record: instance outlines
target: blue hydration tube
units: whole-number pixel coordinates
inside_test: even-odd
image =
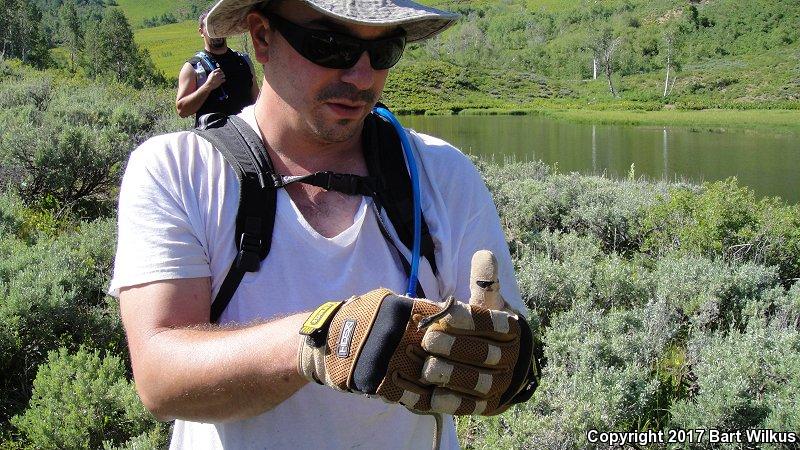
[[[421,252],[420,248],[421,244],[421,219],[422,221],[420,186],[419,177],[415,159],[412,151],[412,147],[405,130],[393,114],[387,109],[380,106],[376,106],[373,111],[393,125],[399,136],[408,167],[412,185],[414,230],[414,239],[411,251],[411,265],[406,295],[413,297],[416,296],[416,289],[418,282],[418,278],[419,264]]]

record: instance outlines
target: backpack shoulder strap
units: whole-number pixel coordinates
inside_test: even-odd
[[[192,65],[195,71],[196,83],[198,88],[206,82],[209,75],[215,69],[211,65],[207,55],[204,51],[199,51],[191,58],[187,62]]]
[[[240,182],[240,195],[236,223],[235,242],[237,254],[211,307],[211,322],[217,322],[232,298],[245,273],[258,271],[261,261],[269,254],[276,211],[277,188],[282,182],[277,176],[260,138],[245,121],[236,116],[212,113],[200,117],[194,132],[208,141],[221,153],[234,170]],[[413,244],[413,202],[410,179],[400,141],[392,125],[371,113],[365,120],[364,133],[364,153],[370,175],[377,179],[375,195],[376,202],[385,210],[403,245],[410,249]],[[421,253],[428,261],[435,275],[438,276],[432,237],[423,215]],[[409,275],[410,267],[400,254],[405,270]],[[382,229],[387,240],[394,245],[387,232]]]
[[[253,64],[250,56],[248,53],[236,51],[237,55],[246,63],[248,67],[253,67]]]
[[[411,249],[414,241],[413,198],[411,182],[399,136],[391,124],[375,114],[370,114],[365,120],[363,140],[364,139],[365,158],[370,175],[377,179],[376,198],[386,213],[403,245]],[[422,227],[421,255],[428,260],[434,274],[438,278],[438,270],[435,259],[435,247],[428,227],[423,214]]]
[[[260,138],[244,120],[238,117],[214,113],[200,117],[199,126],[193,131],[208,141],[221,153],[233,168],[240,182],[240,196],[236,221],[235,244],[238,252],[211,307],[211,322],[217,322],[222,313],[230,301],[245,273],[258,271],[261,261],[266,257],[270,250],[275,217],[277,192],[274,179],[274,169]]]
[[[202,50],[196,53],[192,60],[196,59],[201,66],[206,72],[207,74],[211,72],[216,68],[211,65],[215,62],[213,57],[206,52]]]

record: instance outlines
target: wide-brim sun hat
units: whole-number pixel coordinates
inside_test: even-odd
[[[459,16],[458,14],[426,6],[407,0],[298,0],[329,17],[345,23],[373,26],[399,26],[405,30],[407,42],[416,42],[432,37],[452,25]],[[205,19],[207,35],[213,38],[221,38],[239,34],[248,30],[245,18],[255,5],[266,5],[270,0],[219,0],[212,8]]]

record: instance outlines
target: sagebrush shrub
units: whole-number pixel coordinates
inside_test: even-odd
[[[604,251],[630,254],[638,251],[643,241],[641,219],[656,201],[656,192],[664,189],[660,186],[637,181],[614,181],[599,177],[574,175],[551,174],[548,167],[540,163],[512,164],[506,174],[503,169],[484,169],[484,177],[492,192],[508,236],[510,240],[525,242],[538,232],[559,230],[594,236],[601,242]]]
[[[666,350],[677,329],[677,325],[669,314],[653,305],[622,310],[613,309],[605,313],[581,305],[554,318],[551,326],[545,334],[545,355],[547,362],[542,383],[532,404],[523,407],[531,424],[527,434],[528,441],[545,444],[542,448],[557,448],[563,442],[571,442],[570,448],[583,448],[587,446],[586,431],[592,428],[607,430],[625,430],[656,426],[659,419],[661,381],[654,375],[653,366]]]
[[[592,285],[593,267],[602,257],[599,243],[594,239],[577,235],[543,231],[532,238],[533,244],[521,247],[514,262],[522,298],[529,307],[541,319],[544,326],[548,326],[551,316],[572,308],[575,302],[588,301],[592,298]]]
[[[86,80],[65,78],[56,72],[52,75],[31,74],[21,69],[21,80],[0,86],[0,121],[5,125],[0,132],[0,168],[14,176],[13,182],[5,184],[4,188],[18,190],[27,203],[63,215],[74,213],[80,218],[90,219],[110,216],[115,206],[116,193],[128,154],[141,142],[158,132],[180,130],[188,127],[186,119],[177,119],[169,102],[164,102],[166,91],[159,89],[140,91],[115,83],[91,83]]]
[[[741,314],[745,303],[749,298],[754,298],[779,282],[775,269],[747,263],[740,265],[730,265],[698,255],[668,255],[657,261],[653,276],[656,281],[656,298],[665,301],[670,307],[687,316],[693,325],[701,329],[712,328],[726,329],[733,325],[742,326]]]
[[[638,251],[641,244],[639,221],[645,210],[654,203],[655,194],[653,186],[642,182],[628,181],[614,181],[599,177],[586,177],[582,185],[582,194],[575,198],[575,204],[571,205],[563,224],[570,230],[593,235],[603,242],[604,249],[608,252],[630,253]]]
[[[708,333],[695,333],[688,345],[688,358],[696,378],[696,385],[690,398],[678,400],[670,410],[674,426],[685,428],[711,428],[724,429],[771,428],[778,431],[798,430],[800,426],[800,415],[797,408],[800,397],[800,329],[771,321],[763,308],[747,308],[753,314],[748,318],[745,330],[719,330]]]
[[[700,193],[687,189],[672,189],[667,196],[661,196],[653,206],[647,209],[641,220],[642,249],[657,257],[676,252],[701,255],[736,262],[750,261],[757,264],[776,265],[785,287],[800,277],[800,209],[797,205],[789,206],[774,198],[757,199],[751,189],[739,186],[734,178],[723,181],[704,184]]]
[[[0,193],[0,237],[10,236],[21,237],[22,231],[24,227],[24,219],[22,216],[22,211],[24,208],[21,201],[13,195],[6,191]]]
[[[106,348],[122,353],[124,348],[124,338],[115,302],[105,295],[104,291],[110,274],[111,261],[115,242],[114,236],[115,224],[111,219],[95,223],[88,223],[74,233],[66,233],[56,238],[45,239],[30,245],[12,236],[0,237],[0,334],[0,388],[5,394],[0,399],[0,419],[6,419],[20,410],[29,398],[31,384],[37,365],[44,361],[48,351],[64,346],[71,349],[84,345],[94,348]]]
[[[102,355],[96,351],[89,351],[82,347],[72,354],[64,347],[48,353],[47,362],[40,366],[33,384],[33,391],[29,406],[24,413],[13,418],[12,423],[32,447],[42,449],[96,449],[104,446],[125,444],[130,438],[136,438],[138,442],[162,443],[166,434],[163,425],[159,425],[141,404],[133,386],[126,378],[125,368],[122,359],[112,354]],[[153,442],[153,433],[162,442]]]
[[[644,305],[653,298],[655,287],[650,270],[639,262],[625,259],[615,253],[602,260],[594,267],[593,288],[594,297],[596,305],[604,309],[615,308],[624,308]]]
[[[796,257],[796,209],[773,199],[757,201],[751,193],[731,180],[699,187],[674,185],[668,195],[666,185],[640,182],[613,182],[597,178],[555,174],[534,165],[513,165],[505,176],[501,167],[481,166],[507,229],[522,296],[538,320],[545,347],[545,367],[541,384],[532,401],[499,418],[465,418],[458,421],[459,437],[470,448],[591,448],[585,437],[587,429],[624,430],[757,425],[782,430],[797,429],[797,386],[789,377],[797,377],[796,357],[784,358],[788,351],[797,353],[794,335],[800,328],[800,282],[789,279],[789,290],[784,287]],[[736,355],[735,341],[749,338],[749,344]],[[735,381],[724,389],[716,389],[728,376]],[[739,379],[730,371],[740,371]]]

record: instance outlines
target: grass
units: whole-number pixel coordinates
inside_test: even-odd
[[[648,110],[640,109],[594,109],[590,106],[562,102],[557,100],[540,100],[536,105],[523,108],[466,108],[457,112],[450,109],[424,111],[424,115],[449,115],[476,116],[499,115],[540,115],[555,119],[581,123],[630,125],[679,126],[691,127],[701,129],[710,128],[714,129],[737,128],[800,132],[800,110],[770,109],[703,109],[699,110],[675,109]]]
[[[700,128],[727,128],[771,129],[800,132],[800,110],[724,110],[716,109],[694,110],[663,110],[659,111],[625,110],[549,109],[546,106],[542,109],[533,110],[530,112],[554,118],[584,123],[611,124],[688,126]]]
[[[178,23],[151,28],[135,30],[135,39],[138,45],[148,49],[157,69],[164,73],[169,78],[176,78],[184,62],[193,56],[195,52],[202,49],[203,42],[197,32],[197,21],[189,20]]]
[[[159,0],[116,0],[117,5],[120,7],[126,16],[132,28],[142,28],[144,20],[156,16],[160,16],[166,13],[174,13],[178,6],[176,3],[183,3],[180,1],[176,2]],[[195,30],[197,23],[195,20]]]
[[[673,101],[696,104],[707,107],[733,102],[757,104],[778,100],[800,104],[800,42],[792,45],[751,54],[721,57],[687,65],[680,71],[671,75],[677,77],[670,97]],[[665,73],[661,70],[643,74],[634,74],[621,78],[617,76],[613,79],[622,99],[638,101],[660,101],[663,93]],[[563,81],[575,97],[604,102],[611,100],[606,79],[600,76],[597,80],[581,80]]]
[[[184,63],[203,47],[203,42],[197,31],[197,22],[192,20],[188,20],[179,23],[150,28],[135,30],[135,40],[139,46],[148,49],[156,67],[160,71],[169,79],[176,79],[180,70]],[[241,50],[243,46],[242,36],[236,36],[228,39],[229,46],[235,50]]]

